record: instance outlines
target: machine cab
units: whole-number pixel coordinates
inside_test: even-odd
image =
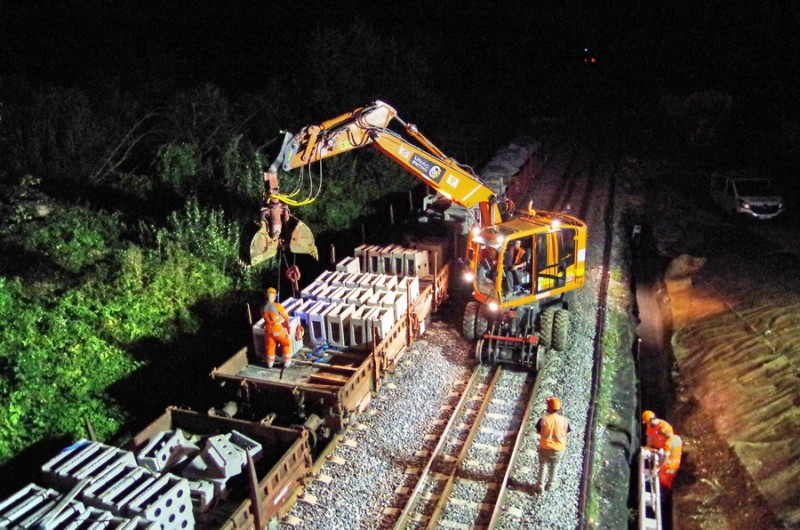
[[[495,303],[500,307],[515,307],[570,290],[583,283],[583,262],[578,262],[578,227],[541,225],[533,229],[528,225],[526,231],[509,225],[509,231],[490,229],[473,236],[468,248],[468,256],[474,276],[473,283],[476,298],[484,303]],[[580,282],[576,281],[579,264],[581,273]]]

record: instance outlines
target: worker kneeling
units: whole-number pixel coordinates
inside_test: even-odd
[[[287,368],[292,365],[292,343],[289,334],[289,315],[282,305],[276,301],[277,295],[277,290],[271,287],[267,289],[267,301],[262,309],[262,316],[264,320],[265,340],[265,344],[267,365],[270,369],[274,366],[276,351],[276,346],[280,343],[284,367]]]

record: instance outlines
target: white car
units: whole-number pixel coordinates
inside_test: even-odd
[[[775,189],[770,179],[739,172],[714,172],[711,177],[711,187],[710,192],[712,200],[725,211],[734,214],[742,214],[759,219],[771,219],[784,212],[784,203],[782,197]]]

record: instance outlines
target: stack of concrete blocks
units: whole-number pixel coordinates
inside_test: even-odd
[[[301,303],[295,306],[290,314],[294,320],[295,317],[305,330],[304,339],[299,342],[305,344],[313,347],[313,342],[311,338],[311,328],[309,316],[309,311],[320,302],[312,298],[302,299]]]
[[[178,429],[173,431],[163,431],[152,437],[136,456],[136,460],[139,465],[155,473],[161,473],[167,471],[186,460],[189,456],[197,453],[200,449],[186,438],[182,430]]]
[[[419,283],[419,279],[416,277],[406,277],[399,280],[398,285],[398,291],[406,294],[410,303],[412,304],[416,301],[419,296],[420,290]]]
[[[428,276],[430,272],[430,268],[427,251],[414,249],[403,249],[404,276],[409,277],[416,277],[416,278]]]
[[[241,474],[246,465],[248,451],[254,462],[261,458],[263,450],[261,444],[237,431],[210,437],[206,439],[204,448],[189,463],[183,471],[183,475],[203,488],[202,495],[199,499],[201,510],[205,510],[214,498],[224,498],[227,494],[227,482],[231,477]],[[198,487],[198,493],[202,492]]]
[[[359,259],[356,257],[347,257],[337,263],[336,268],[336,272],[344,272],[349,274],[358,273],[363,269],[360,268]]]
[[[343,348],[349,346],[348,333],[348,327],[351,315],[357,308],[340,300],[340,303],[334,303],[333,306],[326,316],[326,337],[328,344],[336,347]]]
[[[407,275],[407,268],[404,260],[405,256],[404,251],[404,247],[397,245],[391,249],[392,271],[393,274],[399,277],[403,277]]]
[[[319,301],[307,310],[307,315],[309,326],[306,331],[306,335],[309,339],[312,346],[324,345],[327,341],[325,315],[333,309],[334,305],[325,301]]]
[[[90,530],[154,530],[162,528],[156,522],[143,519],[138,516],[131,518],[116,516],[106,511],[89,506],[75,499],[70,500],[57,513],[53,511],[58,504],[63,502],[64,495],[51,489],[45,489],[35,484],[29,484],[8,498],[0,502],[0,528],[39,528],[46,524],[46,528],[53,530],[72,530],[80,528]]]
[[[372,245],[367,251],[367,267],[366,271],[375,274],[383,274],[388,273],[384,266],[384,247],[375,245]]]
[[[372,347],[373,337],[377,343],[385,336],[394,324],[395,320],[394,314],[392,310],[386,307],[362,306],[357,311],[352,314],[348,323],[348,327],[350,340],[350,347],[357,350],[367,350]],[[377,332],[377,336],[373,335]]]
[[[381,306],[391,309],[395,320],[399,320],[405,314],[408,309],[408,296],[405,292],[397,290],[391,290],[385,292],[381,298],[380,302]]]
[[[132,488],[146,480],[157,476],[152,472],[142,467],[121,462],[108,468],[96,476],[88,486],[82,491],[82,497],[87,504],[99,507],[113,505],[112,501],[119,492],[124,492],[126,488]]]
[[[373,330],[377,330],[376,340],[382,339],[398,319],[402,317],[419,296],[419,278],[428,275],[430,271],[427,251],[407,248],[397,245],[384,246],[362,245],[355,249],[354,257],[346,257],[338,263],[335,271],[325,271],[301,291],[301,300],[291,307],[290,314],[298,319],[306,329],[304,344],[312,348],[323,345],[360,350],[369,349],[373,341]]]
[[[49,514],[59,501],[61,496],[58,492],[38,486],[34,484],[30,484],[24,488],[0,503],[0,520],[3,528],[36,528],[41,520]]]
[[[42,466],[42,475],[50,485],[64,489],[71,489],[86,477],[92,479],[91,483],[79,493],[83,502],[122,517],[138,517],[175,528],[190,528],[195,526],[188,481],[168,473],[160,476],[144,467],[138,466],[131,452],[95,442],[81,441],[61,453]],[[155,456],[151,463],[161,458]]]
[[[81,440],[64,450],[58,455],[44,464],[41,469],[43,477],[48,484],[63,489],[71,489],[83,479],[96,476],[99,472],[120,462],[136,467],[136,460],[131,452],[96,442]]]
[[[126,512],[133,516],[137,515],[141,517],[161,524],[162,528],[170,528],[183,529],[194,528],[195,522],[190,490],[188,481],[172,474],[168,473],[160,476],[156,476],[126,497],[122,501],[126,506]]]
[[[381,247],[379,252],[380,256],[382,270],[381,271],[382,274],[396,276],[397,274],[393,257],[393,253],[399,245],[390,245],[385,247]]]
[[[354,249],[354,255],[358,263],[358,270],[361,272],[369,272],[369,255],[371,250],[374,249],[375,245],[362,244]]]

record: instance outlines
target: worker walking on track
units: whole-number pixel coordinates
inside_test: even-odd
[[[663,447],[659,449],[659,478],[662,489],[671,490],[673,482],[677,474],[680,467],[682,452],[682,441],[680,437],[674,433],[672,427],[667,424],[659,427],[658,434],[664,438],[664,442]]]
[[[657,417],[653,411],[645,410],[642,414],[642,423],[646,425],[646,447],[657,449],[661,449],[663,446],[666,439],[663,434],[658,433],[660,429],[672,428],[670,424],[664,420]]]
[[[545,489],[550,490],[558,485],[558,468],[560,460],[566,448],[567,436],[571,429],[568,420],[561,415],[561,400],[556,397],[549,397],[547,401],[547,414],[539,418],[536,424],[536,429],[540,436],[540,441],[538,451],[538,473],[537,482],[534,489],[537,493],[541,493],[546,473],[547,477]]]
[[[267,289],[267,301],[262,309],[262,316],[264,320],[265,338],[266,358],[268,367],[273,368],[276,354],[276,345],[280,344],[285,369],[292,365],[292,346],[289,334],[289,315],[282,305],[276,301],[277,295],[277,290],[271,287]]]

